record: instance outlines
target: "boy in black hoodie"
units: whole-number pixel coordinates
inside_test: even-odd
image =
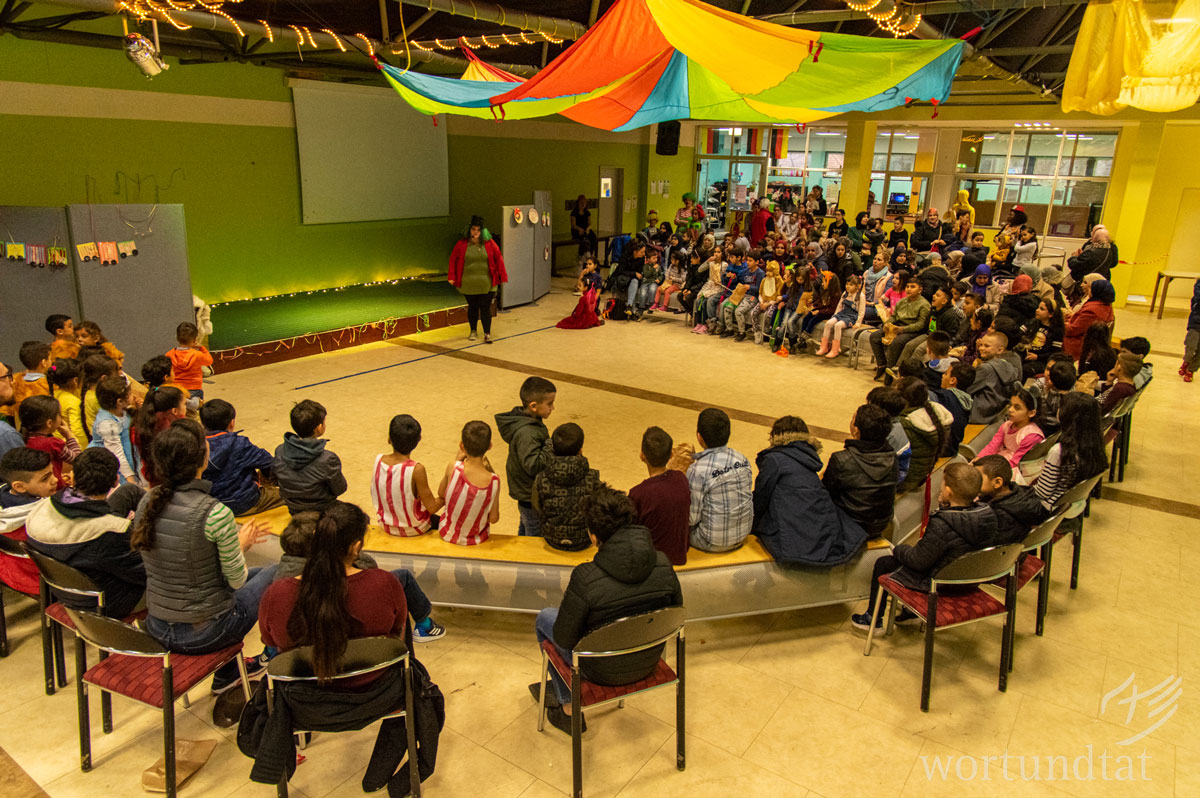
[[[76,568],[95,582],[104,591],[103,615],[123,619],[135,610],[145,593],[146,573],[140,553],[131,549],[127,532],[134,512],[145,492],[139,487],[128,483],[118,488],[119,463],[116,456],[105,448],[87,448],[74,461],[74,484],[35,506],[26,520],[26,530],[30,547],[51,558]],[[96,602],[89,598],[56,593],[56,598],[72,608],[97,611]]]
[[[933,400],[947,409],[953,417],[943,456],[952,457],[956,455],[961,444],[969,421],[974,399],[968,391],[974,382],[976,371],[970,363],[958,362],[941,375],[940,387],[929,391]]]
[[[552,414],[556,397],[556,389],[553,383],[541,377],[534,376],[526,379],[520,389],[520,405],[505,413],[495,414],[495,420],[501,437],[509,447],[506,470],[510,496],[517,501],[520,519],[518,536],[541,536],[540,519],[532,504],[532,492],[534,480],[554,459],[554,450],[544,420]]]
[[[856,410],[850,426],[852,439],[846,440],[844,449],[831,455],[822,480],[835,505],[843,510],[865,530],[869,538],[878,538],[892,521],[899,474],[897,458],[889,439],[892,426],[891,418],[886,411],[874,405],[864,404]]]
[[[894,548],[892,555],[881,557],[875,563],[866,613],[851,616],[851,625],[863,630],[869,630],[878,595],[878,578],[889,573],[903,586],[926,593],[930,587],[930,578],[942,568],[962,555],[996,545],[998,532],[996,514],[991,507],[976,500],[982,486],[982,475],[974,466],[964,462],[954,462],[946,467],[942,489],[939,498],[939,509],[930,515],[924,536],[914,545],[902,544]],[[916,616],[908,611],[897,614],[897,621],[913,620]],[[875,628],[882,629],[884,616],[881,607]]]
[[[539,514],[541,533],[547,544],[554,548],[567,551],[578,551],[589,547],[590,541],[581,506],[582,500],[591,495],[599,484],[598,471],[589,468],[588,459],[581,454],[585,434],[577,424],[567,423],[557,427],[550,438],[555,456],[546,468],[535,477],[531,497],[532,508]]]
[[[980,500],[986,502],[996,513],[998,529],[996,540],[997,545],[1022,542],[1035,527],[1048,517],[1046,509],[1031,487],[1012,483],[1013,469],[1007,458],[995,453],[978,459],[975,464],[982,477]]]
[[[322,511],[331,505],[348,488],[338,456],[325,448],[328,441],[321,438],[326,430],[326,409],[320,404],[311,400],[303,400],[293,407],[289,417],[294,433],[285,433],[284,442],[276,449],[272,467],[282,498],[292,514],[309,510]]]

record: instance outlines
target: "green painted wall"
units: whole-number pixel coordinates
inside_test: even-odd
[[[557,210],[565,197],[597,192],[599,165],[625,168],[625,194],[637,196],[643,189],[641,163],[645,147],[638,144],[464,136],[450,136],[451,217],[321,225],[302,225],[297,145],[294,129],[209,124],[8,115],[0,107],[0,142],[21,144],[20,168],[6,168],[0,184],[0,204],[51,205],[90,202],[179,202],[185,206],[193,290],[209,303],[444,271],[448,251],[464,220],[477,211],[492,217],[502,204],[531,201],[534,189],[552,190]],[[0,36],[0,75],[3,80],[283,101],[291,101],[280,71],[236,64],[174,65],[169,72],[148,82],[117,51],[29,42]],[[568,216],[561,211],[554,216],[555,237],[568,235]],[[637,209],[625,215],[626,231],[638,221]]]

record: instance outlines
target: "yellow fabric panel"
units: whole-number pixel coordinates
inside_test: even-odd
[[[1200,99],[1200,0],[1115,0],[1109,3],[1091,3],[1086,10],[1067,72],[1062,101],[1063,110],[1109,115],[1131,106],[1153,112],[1172,112],[1190,107]]]
[[[646,4],[664,36],[673,47],[684,54],[694,63],[701,64],[711,70],[736,92],[742,94],[756,94],[778,84],[794,72],[809,54],[809,42],[819,41],[820,33],[767,24],[745,16],[730,13],[696,0],[646,0]],[[724,17],[726,25],[715,24],[714,16]]]

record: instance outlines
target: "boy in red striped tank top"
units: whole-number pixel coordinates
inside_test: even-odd
[[[431,491],[425,467],[410,457],[421,439],[421,426],[413,416],[402,414],[392,418],[389,427],[389,441],[394,452],[378,456],[376,460],[370,490],[376,518],[386,533],[396,536],[416,536],[438,528],[439,518],[435,513],[442,508],[444,502]]]
[[[488,539],[491,525],[499,522],[499,499],[500,479],[495,473],[486,455],[491,447],[492,430],[484,421],[471,421],[464,426],[459,450],[455,461],[448,466],[439,487],[438,495],[444,502],[444,513],[438,530],[443,540],[459,545],[476,545]]]

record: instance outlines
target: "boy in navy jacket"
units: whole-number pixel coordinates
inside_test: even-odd
[[[211,495],[220,500],[238,516],[253,514],[280,506],[283,502],[277,486],[260,483],[259,471],[269,475],[272,469],[273,455],[241,435],[234,429],[236,414],[234,407],[225,400],[216,399],[206,402],[200,410],[201,420],[206,429],[210,450],[209,463],[202,477],[212,483]]]

